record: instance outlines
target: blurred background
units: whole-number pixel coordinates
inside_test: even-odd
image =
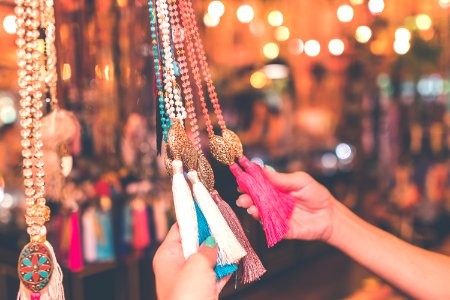
[[[416,245],[444,253],[450,254],[450,0],[235,0],[203,1],[194,3],[209,62],[228,126],[239,134],[249,157],[285,173],[304,169],[329,188],[335,196],[366,220]],[[67,162],[70,174],[66,176],[47,169],[47,183],[52,219],[48,226],[49,237],[63,266],[67,299],[155,299],[151,259],[174,219],[170,182],[160,157],[156,156],[155,110],[153,67],[147,0],[60,0],[56,2],[58,96],[61,107],[72,112],[79,123],[79,134],[64,138],[46,153]],[[233,278],[221,295],[225,299],[407,299],[404,295],[393,289],[337,251],[319,242],[285,241],[268,251],[260,225],[234,206],[238,194],[234,180],[227,168],[211,160],[216,173],[216,188],[239,215],[249,238],[269,272],[260,281],[243,287]],[[15,265],[20,250],[27,241],[25,225],[18,116],[18,93],[16,60],[14,2],[2,0],[0,6],[0,299],[14,299],[19,285]],[[139,212],[143,212],[147,226],[136,226]],[[82,260],[75,258],[81,248]]]

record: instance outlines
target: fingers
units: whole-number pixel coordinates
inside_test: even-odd
[[[189,257],[186,264],[187,266],[192,265],[196,265],[200,268],[207,268],[213,269],[217,262],[218,248],[214,237],[210,236],[205,241],[200,247],[198,252],[194,254]]]
[[[173,224],[171,228],[167,234],[165,240],[164,238],[163,244],[167,242],[181,242],[181,238],[179,230],[178,224],[177,222]]]
[[[229,275],[220,279],[217,283],[217,291],[219,294],[230,279],[232,275],[232,274]]]
[[[275,171],[271,169],[265,168],[264,170],[267,177],[272,183],[276,187],[284,191],[290,192],[292,191],[301,189],[307,185],[313,180],[311,176],[304,172],[286,173],[280,173]]]
[[[240,196],[236,202],[236,205],[239,207],[247,208],[247,212],[254,218],[258,220],[260,219],[260,217],[259,212],[257,208],[253,203],[253,202],[250,197],[246,194],[244,194]]]

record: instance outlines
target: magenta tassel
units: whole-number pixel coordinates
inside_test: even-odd
[[[272,191],[268,189],[266,185],[260,183],[253,177],[243,171],[240,166],[235,163],[229,166],[236,179],[240,190],[250,196],[258,210],[260,215],[260,219],[267,239],[268,247],[272,247],[282,239],[287,233],[289,229],[285,213],[276,208],[276,203],[272,200],[276,197]]]
[[[31,300],[40,300],[40,298],[41,294],[37,292],[32,292],[31,295]]]
[[[77,209],[77,211],[71,213],[71,228],[72,226],[71,244],[69,250],[69,257],[68,266],[70,270],[75,272],[80,271],[83,267],[80,234],[79,213]]]
[[[280,190],[273,185],[267,178],[261,166],[248,160],[248,157],[242,156],[239,160],[239,162],[243,167],[248,174],[255,178],[257,182],[262,183],[270,190],[270,192],[277,196],[274,197],[272,201],[276,203],[275,207],[280,210],[283,214],[286,220],[289,220],[292,214],[295,204],[295,200],[292,196],[287,193]]]
[[[259,279],[266,271],[263,265],[258,256],[255,252],[247,238],[241,225],[236,215],[228,203],[221,198],[218,192],[215,190],[211,192],[211,195],[218,207],[221,213],[241,245],[243,246],[247,254],[240,262],[241,266],[239,269],[239,276],[242,283],[247,284]]]

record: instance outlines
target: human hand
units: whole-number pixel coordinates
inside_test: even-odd
[[[179,299],[188,300],[218,299],[218,295],[227,282],[231,275],[224,278],[217,282],[214,267],[216,264],[218,252],[218,248],[213,237],[208,237],[204,244],[201,245],[197,253],[193,254],[186,260],[183,254],[178,224],[174,224],[156,253],[153,261],[158,299],[163,300],[175,300]]]
[[[303,172],[284,174],[268,169],[264,169],[266,175],[269,181],[277,188],[288,193],[295,198],[295,205],[289,224],[290,229],[285,237],[287,239],[320,240],[328,241],[331,235],[333,226],[333,213],[336,201],[327,189],[316,181],[309,175]],[[247,194],[242,194],[236,202],[239,207],[247,208],[248,213],[256,219],[259,219],[259,213],[257,208]]]

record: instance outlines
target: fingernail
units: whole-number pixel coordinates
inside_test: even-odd
[[[273,167],[269,165],[265,165],[265,168],[272,171],[276,171]]]
[[[238,186],[237,190],[239,193],[243,193],[242,192],[239,188]]]
[[[214,237],[212,236],[210,236],[206,238],[205,243],[204,241],[205,246],[212,248],[215,248],[216,246],[216,241]]]
[[[241,207],[240,203],[238,202],[240,201],[236,201],[236,205],[237,207]]]
[[[252,213],[251,214],[251,209],[249,207],[247,210],[247,213],[251,215]]]

